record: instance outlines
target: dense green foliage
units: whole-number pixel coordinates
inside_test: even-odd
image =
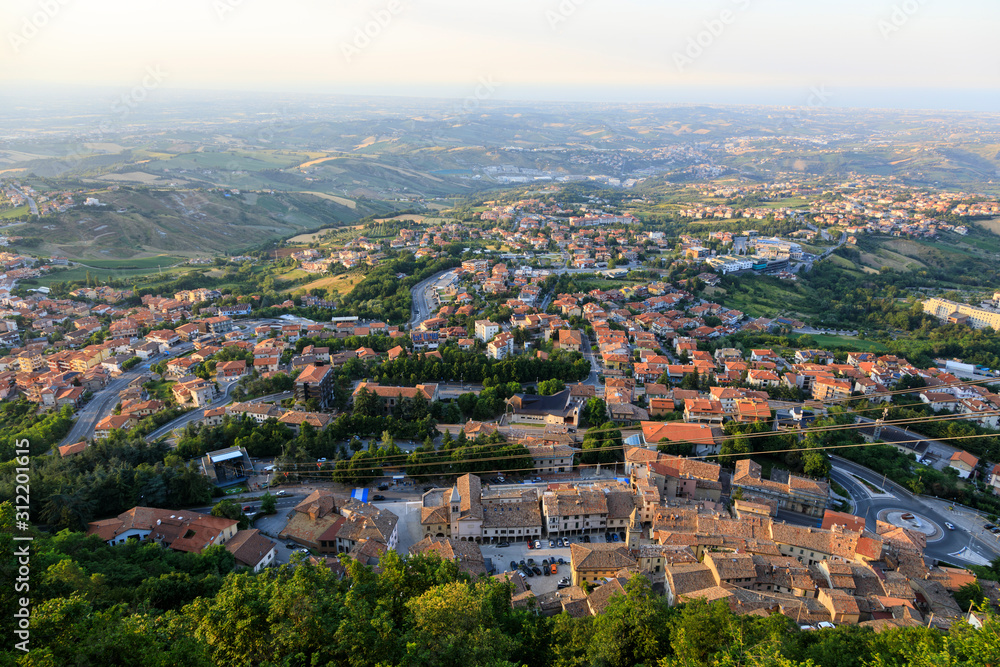
[[[148,444],[135,432],[128,434],[118,431],[106,440],[98,441],[73,457],[39,456],[31,459],[31,515],[36,521],[59,528],[79,529],[98,516],[116,515],[136,505],[156,507],[180,507],[206,503],[211,499],[212,485],[199,469],[197,462],[186,463],[165,444]],[[0,498],[13,498],[15,493],[13,469],[15,465],[13,461],[1,465],[4,473],[0,482]]]
[[[9,461],[14,455],[14,450],[18,448],[15,443],[26,440],[32,455],[43,454],[59,443],[71,429],[73,412],[68,406],[46,415],[36,414],[37,404],[23,400],[0,404],[0,461]]]
[[[406,255],[400,259],[384,262],[370,271],[363,280],[342,298],[338,313],[344,315],[357,315],[364,319],[379,319],[392,324],[404,323],[410,319],[412,298],[411,291],[414,285],[436,273],[449,269],[460,264],[456,260],[450,259],[431,261],[414,261],[412,255]]]

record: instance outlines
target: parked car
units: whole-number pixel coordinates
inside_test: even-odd
[[[528,540],[527,543],[527,547],[529,550],[534,548],[533,543],[531,540]]]
[[[556,588],[561,589],[569,587],[571,584],[570,580],[567,578],[562,578],[558,583]]]
[[[540,549],[542,548],[540,540],[535,540],[534,543],[534,548],[536,549]]]
[[[549,566],[546,566],[542,568],[542,572],[544,576],[550,576],[551,572]]]
[[[560,565],[565,564],[564,558],[560,557],[557,559],[558,564]]]
[[[616,533],[612,533],[612,541],[617,543],[618,542],[620,541],[619,535]]]
[[[544,566],[548,566],[549,562],[549,560],[547,559],[543,559],[542,561],[542,565]]]
[[[389,489],[389,485],[387,484],[381,484],[377,487],[379,491],[384,491]]]
[[[625,532],[626,531],[621,531],[617,534],[622,542],[626,542],[627,540],[627,536]]]
[[[556,563],[551,563],[549,567],[550,567],[550,573],[554,575],[557,574],[558,570]]]
[[[511,562],[510,560],[510,568],[512,571],[518,569],[518,565],[516,561],[512,560]]]
[[[553,548],[555,547],[555,543],[553,540],[549,540],[548,546],[550,547],[548,548]]]
[[[531,569],[526,567],[521,570],[530,578],[535,576],[532,570]]]
[[[991,529],[995,528],[995,525],[991,523],[986,523],[988,524],[985,524],[984,528],[988,530],[993,530]]]
[[[611,534],[610,532],[606,532],[605,535],[606,542],[610,542],[612,541]]]
[[[286,548],[293,549],[297,548],[298,546],[296,543],[292,542],[287,542],[285,545]]]
[[[532,570],[537,576],[541,576],[542,572],[540,568],[536,566],[531,568],[531,572]]]
[[[528,558],[527,560],[527,564],[529,567],[534,565],[535,563],[534,559],[532,558]]]
[[[510,544],[509,543],[504,541],[505,542],[500,542],[497,546],[500,548],[505,548],[510,546]]]
[[[583,539],[583,542],[588,543],[592,542],[591,541],[591,537],[588,535],[584,535],[582,539]]]
[[[300,553],[305,554],[310,554],[310,551],[306,548],[300,548],[299,551]]]

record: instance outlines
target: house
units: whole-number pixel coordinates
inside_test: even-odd
[[[495,336],[487,345],[487,353],[490,358],[500,360],[505,359],[513,355],[514,351],[514,336],[506,331]]]
[[[850,397],[853,389],[851,381],[846,379],[839,379],[827,377],[816,377],[813,382],[812,391],[812,398],[819,401],[828,402],[845,399]]]
[[[723,438],[722,430],[705,423],[661,422],[641,422],[642,440],[646,447],[655,449],[662,444],[674,443],[683,444],[694,444],[696,455],[702,455],[717,452]]]
[[[302,425],[308,423],[317,431],[321,431],[328,427],[334,418],[330,414],[315,412],[311,412],[287,410],[277,418],[279,422],[288,426],[297,436],[301,430]]]
[[[82,453],[89,444],[85,441],[81,441],[79,442],[58,447],[60,457],[64,458]]]
[[[481,482],[478,476],[470,474],[465,474],[457,479],[445,501],[449,509],[449,519],[451,538],[462,540],[482,541],[483,512]]]
[[[137,506],[113,518],[88,523],[86,535],[97,535],[110,545],[125,543],[129,539],[148,540],[178,551],[200,553],[209,546],[226,544],[236,534],[238,521],[199,513],[188,510],[171,510]]]
[[[481,493],[482,525],[482,541],[513,541],[523,539],[538,539],[542,534],[542,517],[536,491],[519,489],[509,491],[502,488]]]
[[[573,586],[579,586],[584,582],[599,583],[609,578],[613,578],[617,572],[623,569],[638,568],[638,563],[626,546],[620,544],[590,543],[583,544],[573,543],[571,547],[571,553],[570,562]]]
[[[262,569],[276,563],[277,551],[277,543],[267,538],[257,528],[247,530],[239,530],[225,545],[227,550],[234,555],[238,567],[250,569],[254,572],[258,572]]]
[[[76,410],[82,405],[83,397],[86,390],[82,387],[61,387],[56,392],[54,398],[56,407],[60,408],[67,405]]]
[[[112,414],[100,420],[95,426],[94,435],[94,439],[104,439],[109,437],[112,431],[123,429],[129,429],[135,427],[138,422],[137,418],[131,415],[114,415]]]
[[[582,338],[580,330],[560,329],[558,333],[558,339],[555,346],[561,349],[566,349],[574,351],[582,351]]]
[[[354,391],[351,399],[356,399],[358,395],[363,389],[375,395],[380,400],[384,414],[389,414],[395,406],[405,400],[413,400],[420,396],[429,403],[439,400],[440,396],[438,384],[420,384],[414,387],[385,386],[370,382],[360,382]]]
[[[204,320],[204,324],[210,333],[217,335],[225,334],[233,331],[234,325],[233,321],[228,316],[220,315],[219,316],[209,317]]]
[[[394,513],[357,500],[353,498],[343,499],[326,490],[316,490],[295,507],[288,522],[278,535],[279,539],[292,539],[325,554],[365,554],[365,564],[369,558],[376,558],[387,550],[396,548],[398,539],[398,518]]]
[[[540,445],[530,445],[526,447],[533,460],[534,469],[536,474],[558,473],[569,472],[573,471],[573,457],[577,450],[565,444],[548,445],[542,444]]]
[[[770,407],[767,401],[751,398],[740,398],[735,401],[735,413],[734,417],[735,421],[743,423],[749,423],[761,421],[769,421],[771,418],[771,412]]]
[[[164,402],[154,399],[142,401],[136,401],[122,404],[121,414],[127,414],[139,418],[150,416],[159,412],[164,408]]]
[[[761,475],[761,466],[750,459],[738,460],[732,479],[732,488],[742,489],[745,494],[777,501],[779,508],[818,517],[822,517],[827,507],[829,496],[829,487],[826,483],[795,475],[776,469],[772,469],[771,480],[762,480]]]
[[[452,538],[432,536],[428,535],[409,548],[410,555],[423,554],[433,554],[444,560],[455,561],[458,565],[459,570],[466,573],[475,578],[486,573],[485,562],[479,545],[475,542],[458,540]]]
[[[957,451],[952,456],[948,465],[957,471],[960,478],[967,479],[975,470],[979,463],[979,459],[965,451]]]
[[[170,388],[176,402],[181,405],[190,404],[196,407],[205,407],[211,402],[215,392],[214,385],[193,375],[178,381]]]
[[[245,360],[235,360],[233,361],[221,362],[217,364],[216,369],[217,377],[221,379],[233,379],[242,377],[248,373],[247,365]]]
[[[763,369],[750,369],[747,375],[747,384],[754,387],[761,388],[770,388],[777,387],[780,382],[780,378],[774,371]]]
[[[696,399],[685,399],[684,420],[687,422],[692,422],[714,424],[722,424],[726,415],[721,402],[709,399],[698,398]]]
[[[334,398],[335,375],[331,366],[310,364],[296,377],[294,390],[296,402],[304,404],[315,398],[321,410],[331,406]]]
[[[578,403],[572,401],[571,390],[566,389],[558,393],[550,396],[543,396],[523,394],[516,394],[507,400],[506,412],[509,416],[510,422],[516,423],[560,424],[575,427],[579,426],[580,409]]]
[[[493,322],[489,320],[477,320],[475,323],[475,337],[483,342],[487,342],[493,338],[500,330],[499,324]]]
[[[260,424],[264,423],[267,419],[280,417],[283,412],[281,408],[272,404],[266,403],[232,403],[224,407],[225,413],[226,414],[246,419],[252,419]]]

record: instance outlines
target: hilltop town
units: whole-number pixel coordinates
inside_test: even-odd
[[[982,569],[1000,554],[995,517],[1000,511],[1000,398],[991,332],[1000,330],[1000,299],[970,249],[965,285],[929,256],[912,260],[936,272],[926,291],[899,292],[880,242],[955,244],[986,234],[976,223],[1000,212],[1000,203],[970,194],[924,191],[875,177],[833,184],[793,177],[776,185],[685,185],[673,190],[673,216],[656,230],[649,200],[553,188],[477,202],[435,219],[408,213],[289,240],[270,249],[227,257],[194,257],[178,268],[123,281],[90,268],[82,281],[72,261],[24,252],[3,254],[0,399],[31,437],[31,454],[54,462],[35,484],[49,490],[63,474],[77,480],[123,447],[148,452],[157,468],[129,463],[130,493],[97,505],[96,489],[46,506],[52,522],[119,545],[133,538],[196,554],[222,544],[242,567],[257,571],[293,561],[297,552],[345,577],[340,554],[375,567],[392,551],[453,559],[461,572],[513,583],[512,605],[549,614],[596,615],[639,574],[672,605],[695,599],[722,600],[738,615],[777,611],[804,628],[857,623],[879,629],[932,624],[946,629],[969,612],[963,601],[970,585],[998,604],[1000,588]],[[835,270],[860,285],[878,279],[898,296],[830,328],[831,311],[812,297]],[[900,324],[966,341],[939,356],[899,331]],[[770,290],[792,295],[775,309]]]

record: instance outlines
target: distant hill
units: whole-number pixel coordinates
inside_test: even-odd
[[[184,256],[200,256],[236,252],[274,239],[287,237],[302,231],[346,224],[368,215],[385,213],[393,209],[376,202],[349,206],[309,194],[291,193],[260,194],[252,193],[237,194],[214,191],[120,187],[115,190],[94,191],[102,206],[76,206],[64,212],[51,214],[16,228],[16,235],[43,240],[31,251],[76,259],[129,258],[163,253]]]

